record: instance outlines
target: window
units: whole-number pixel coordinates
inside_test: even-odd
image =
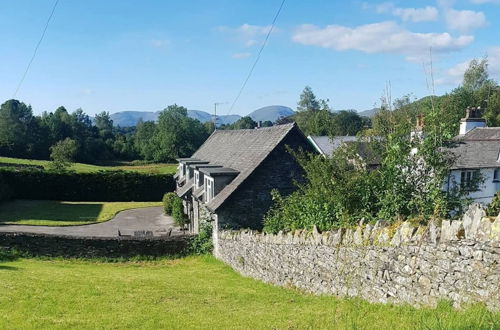
[[[213,179],[206,177],[205,178],[205,196],[206,202],[210,202],[214,197],[214,183]]]
[[[195,187],[195,188],[199,188],[200,186],[200,182],[199,171],[196,170],[194,173]]]
[[[494,172],[493,181],[496,182],[500,182],[500,169],[495,169]]]
[[[477,170],[467,170],[461,172],[461,177],[460,184],[462,189],[469,190],[475,190],[476,187],[479,182],[479,171]]]

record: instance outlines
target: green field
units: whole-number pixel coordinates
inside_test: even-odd
[[[118,212],[128,209],[155,206],[161,206],[162,202],[72,202],[41,200],[13,200],[0,203],[0,224],[7,224],[42,225],[55,226],[80,225],[106,221],[111,219]]]
[[[149,173],[168,174],[175,173],[177,166],[176,164],[161,164],[133,165],[129,162],[120,162],[110,166],[102,166],[79,163],[75,163],[71,166],[71,170],[78,172],[95,172],[101,170],[118,170],[133,171]],[[42,166],[47,169],[51,161],[41,160],[34,160],[14,158],[4,157],[0,157],[0,164],[25,165],[33,165]]]
[[[294,290],[275,287],[238,275],[229,268],[211,257],[190,257],[183,259],[140,262],[108,263],[93,261],[23,259],[0,263],[0,329],[55,329],[110,329],[135,328],[148,329],[170,328],[179,329],[327,329],[499,329],[499,314],[490,313],[482,306],[474,306],[457,311],[444,302],[436,309],[417,309],[407,306],[370,304],[358,299],[339,299],[332,297],[319,297],[300,293]]]

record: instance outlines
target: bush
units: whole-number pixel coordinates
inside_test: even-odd
[[[184,207],[182,201],[182,199],[176,196],[174,197],[172,201],[172,218],[173,216],[175,222],[178,226],[183,227],[187,224],[189,223],[189,219],[187,217],[184,212]]]
[[[173,191],[175,186],[172,174],[154,174],[120,171],[103,171],[88,173],[64,172],[57,172],[29,169],[22,169],[16,170],[0,168],[0,179],[11,188],[11,198],[76,201],[159,201],[166,192]]]
[[[188,253],[198,255],[207,254],[211,254],[213,250],[212,229],[212,225],[209,223],[205,223],[200,226],[200,230],[199,234],[194,237],[194,238],[190,240],[188,248]]]
[[[500,192],[497,192],[494,197],[490,204],[488,206],[486,211],[489,216],[497,216],[500,212]]]
[[[11,192],[9,187],[0,176],[0,201],[3,201],[9,199],[11,196]]]
[[[175,199],[178,198],[176,194],[173,192],[169,192],[165,194],[164,195],[162,201],[163,203],[164,211],[166,215],[172,215],[172,211],[173,205]]]

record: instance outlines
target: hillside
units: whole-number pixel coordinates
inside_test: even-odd
[[[291,108],[284,106],[277,105],[269,106],[260,108],[247,115],[255,121],[269,121],[274,122],[278,119],[282,117],[287,117],[293,115],[295,112]]]
[[[115,126],[125,127],[129,127],[134,126],[142,119],[142,121],[156,121],[158,118],[160,112],[134,111],[122,111],[111,114],[110,116]],[[212,120],[212,115],[206,112],[198,110],[188,110],[188,116],[194,119],[196,119],[204,123],[205,122]],[[236,115],[223,115],[218,117],[218,124],[231,124],[238,120],[242,116]]]
[[[153,112],[141,111],[120,111],[110,115],[115,126],[126,127],[135,126],[140,120],[145,121],[157,121],[160,111]],[[256,121],[275,121],[281,117],[287,117],[295,113],[291,108],[284,106],[274,105],[272,106],[267,106],[256,110],[247,115]],[[188,116],[192,118],[200,121],[203,123],[212,120],[212,114],[201,110],[188,110]],[[218,115],[218,125],[227,124],[232,124],[242,117],[235,114],[233,115]]]

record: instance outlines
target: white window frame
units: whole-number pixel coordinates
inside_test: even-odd
[[[493,178],[493,182],[500,182],[500,168],[496,168],[495,170],[494,168]]]
[[[205,199],[207,203],[214,199],[214,190],[215,188],[214,179],[205,175],[205,188],[204,186],[205,194]]]
[[[462,188],[463,189],[470,190],[471,183],[476,179],[478,175],[480,175],[479,171],[478,169],[474,169],[472,170],[462,170],[460,173],[460,184]]]
[[[200,175],[198,170],[194,170],[194,174],[195,186],[196,189],[200,187],[199,181]]]

